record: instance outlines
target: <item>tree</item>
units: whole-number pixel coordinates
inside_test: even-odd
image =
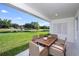
[[[0,17],[0,28],[2,28],[2,19]]]
[[[41,29],[49,29],[49,26],[40,26]]]
[[[17,24],[13,24],[11,25],[12,27],[18,29],[16,28],[20,28],[21,27]]]
[[[39,25],[38,22],[31,22],[31,24],[33,27],[33,29],[37,29],[38,30],[39,29]]]
[[[3,19],[0,19],[0,28],[7,28],[11,27],[11,20],[5,19],[1,20]]]
[[[11,26],[11,20],[4,19],[3,21],[6,28],[12,27]]]
[[[39,25],[38,22],[33,22],[29,23],[26,23],[24,26],[24,28],[31,29],[37,29],[38,30],[39,29]]]
[[[29,23],[27,23],[23,26],[25,27],[23,28],[32,29],[33,26]]]

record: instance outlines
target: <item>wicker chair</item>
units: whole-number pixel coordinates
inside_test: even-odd
[[[58,35],[54,34],[50,34],[49,36],[48,34],[48,38],[54,38],[55,37],[58,41]]]
[[[29,55],[32,56],[47,56],[48,54],[48,49],[45,47],[38,45],[33,42],[30,42],[29,45]]]
[[[66,39],[64,40],[58,39],[55,43],[50,46],[49,51],[50,54],[56,56],[65,56],[66,54],[66,45],[65,41],[66,43]]]

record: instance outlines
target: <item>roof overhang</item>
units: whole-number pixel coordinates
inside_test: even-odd
[[[75,17],[75,15],[79,8],[79,3],[10,3],[9,5],[15,8],[20,10],[31,14],[42,19],[44,19],[48,21],[52,20],[53,19],[58,19],[71,17]]]

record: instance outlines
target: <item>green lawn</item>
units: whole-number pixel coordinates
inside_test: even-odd
[[[31,41],[33,36],[39,34],[47,34],[49,32],[15,32],[11,33],[0,33],[0,55],[15,55],[20,52],[26,49],[27,49],[28,45],[28,42]]]

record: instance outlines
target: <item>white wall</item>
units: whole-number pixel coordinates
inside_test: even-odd
[[[53,27],[53,23],[54,24],[66,23],[67,25],[67,38],[69,42],[73,42],[74,40],[74,30],[75,32],[74,27],[74,18],[73,17],[71,18],[67,18],[61,19],[51,20],[50,25],[50,32],[51,34],[56,33],[54,28],[56,27]],[[59,35],[61,35],[60,33]]]
[[[75,36],[75,22],[74,17],[70,17],[72,18],[67,18],[61,19],[51,20],[50,23],[50,33],[53,34],[57,34],[56,31],[55,27],[56,29],[56,27],[52,25],[56,24],[65,23],[67,24],[67,34],[65,35],[67,38],[67,42],[70,42],[68,43],[70,44],[67,43],[67,55],[73,55],[74,54],[73,49],[75,47],[71,46],[74,42]],[[58,33],[59,37],[61,35],[62,36],[64,35],[62,35]],[[58,30],[59,30],[59,29],[58,28]]]
[[[79,56],[79,11],[78,11],[75,16],[75,37],[74,46],[75,44],[74,49],[75,47],[74,51],[74,55]],[[76,20],[76,17],[78,17],[78,20]]]

